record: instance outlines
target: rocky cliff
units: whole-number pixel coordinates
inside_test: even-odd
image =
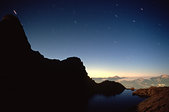
[[[47,109],[49,112],[49,109],[59,109],[63,111],[66,108],[60,107],[64,105],[71,110],[72,107],[74,111],[82,111],[72,105],[75,105],[82,108],[86,101],[86,97],[90,94],[88,94],[91,89],[96,83],[89,78],[81,60],[76,57],[68,58],[62,61],[58,60],[53,60],[45,58],[37,51],[33,51],[29,43],[25,34],[22,26],[19,21],[15,16],[11,15],[6,15],[0,23],[1,47],[1,71],[0,78],[1,82],[0,87],[1,91],[5,92],[6,91],[12,93],[8,95],[4,95],[4,100],[7,99],[7,104],[12,105],[17,109],[20,109],[20,107],[29,108],[41,109],[42,110]],[[56,105],[54,107],[51,105]]]
[[[169,110],[169,87],[149,87],[151,88],[143,89],[139,89],[132,93],[135,95],[138,95],[144,97],[148,97],[147,99],[142,102],[138,105],[138,112],[168,112]]]
[[[85,111],[85,104],[87,103],[87,99],[96,91],[93,89],[98,87],[96,83],[89,77],[82,62],[79,58],[75,57],[67,58],[66,60],[48,59],[46,58],[37,51],[32,50],[30,45],[28,41],[22,26],[19,21],[18,18],[12,15],[6,15],[0,23],[0,51],[1,49],[0,62],[1,67],[0,76],[0,89],[2,94],[1,97],[1,104],[3,101],[3,106],[6,110],[29,111],[39,111],[43,110],[44,111],[48,111],[53,110],[63,112],[68,110],[76,112],[81,112]],[[123,90],[125,89],[123,85],[120,89]]]

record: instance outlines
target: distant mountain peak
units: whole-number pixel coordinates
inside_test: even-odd
[[[163,78],[169,78],[169,75],[165,74],[164,74],[159,77]]]
[[[115,75],[117,76],[109,77],[108,78],[120,79],[122,79],[126,77],[122,77]]]
[[[114,78],[122,78],[120,77],[116,75],[117,76],[111,77]]]
[[[139,78],[136,80],[141,82],[145,80],[144,78]]]

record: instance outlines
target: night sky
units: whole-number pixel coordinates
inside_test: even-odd
[[[4,15],[15,12],[23,25],[26,34],[33,50],[39,51],[43,55],[48,58],[54,58],[62,60],[74,56],[81,58],[90,77],[105,77],[118,75],[119,76],[149,76],[165,74],[169,74],[169,0],[24,0],[20,1],[16,0],[5,0],[0,2],[0,15],[1,19]]]

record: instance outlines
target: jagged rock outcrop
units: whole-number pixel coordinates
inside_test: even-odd
[[[47,59],[37,51],[33,51],[30,45],[24,32],[23,28],[18,19],[18,18],[12,15],[6,15],[0,22],[0,51],[1,49],[0,62],[1,67],[0,76],[0,84],[1,96],[1,102],[3,102],[3,106],[6,110],[10,109],[14,111],[14,110],[21,111],[33,111],[31,110],[38,111],[57,111],[64,112],[68,110],[76,112],[81,112],[85,111],[85,107],[87,102],[88,97],[95,93],[94,89],[98,85],[88,76],[82,61],[76,57],[68,58],[62,61],[55,59]]]
[[[124,91],[125,87],[121,84],[117,82],[105,80],[105,81],[102,82],[97,84],[97,86],[95,88],[95,92],[99,94],[103,94],[109,96],[110,95],[114,95],[119,94]]]
[[[149,87],[151,88],[143,89],[139,89],[132,93],[135,95],[141,96],[144,97],[149,97],[138,105],[138,112],[168,112],[169,110],[169,102],[168,104],[169,98],[169,87]]]
[[[85,97],[88,97],[88,91],[91,91],[92,86],[96,83],[89,78],[81,60],[76,57],[69,58],[64,61],[47,59],[37,51],[33,51],[27,39],[22,26],[19,21],[18,18],[12,15],[6,15],[0,23],[0,28],[1,56],[0,58],[1,62],[0,85],[1,93],[4,92],[3,100],[9,103],[7,103],[10,108],[11,105],[13,109],[20,109],[20,107],[24,107],[26,109],[30,109],[47,110],[51,109],[63,111],[68,108],[75,111],[83,111],[85,107],[81,107],[87,102]],[[82,108],[76,108],[72,105],[75,105]],[[7,95],[5,91],[10,93]],[[66,108],[63,108],[63,105],[66,106]]]

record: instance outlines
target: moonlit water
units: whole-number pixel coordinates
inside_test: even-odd
[[[132,91],[130,90],[124,90],[121,94],[114,96],[106,96],[98,94],[93,96],[89,101],[88,104],[88,108],[87,112],[135,112],[136,106],[138,104],[145,99],[138,96],[134,96],[132,95]]]

